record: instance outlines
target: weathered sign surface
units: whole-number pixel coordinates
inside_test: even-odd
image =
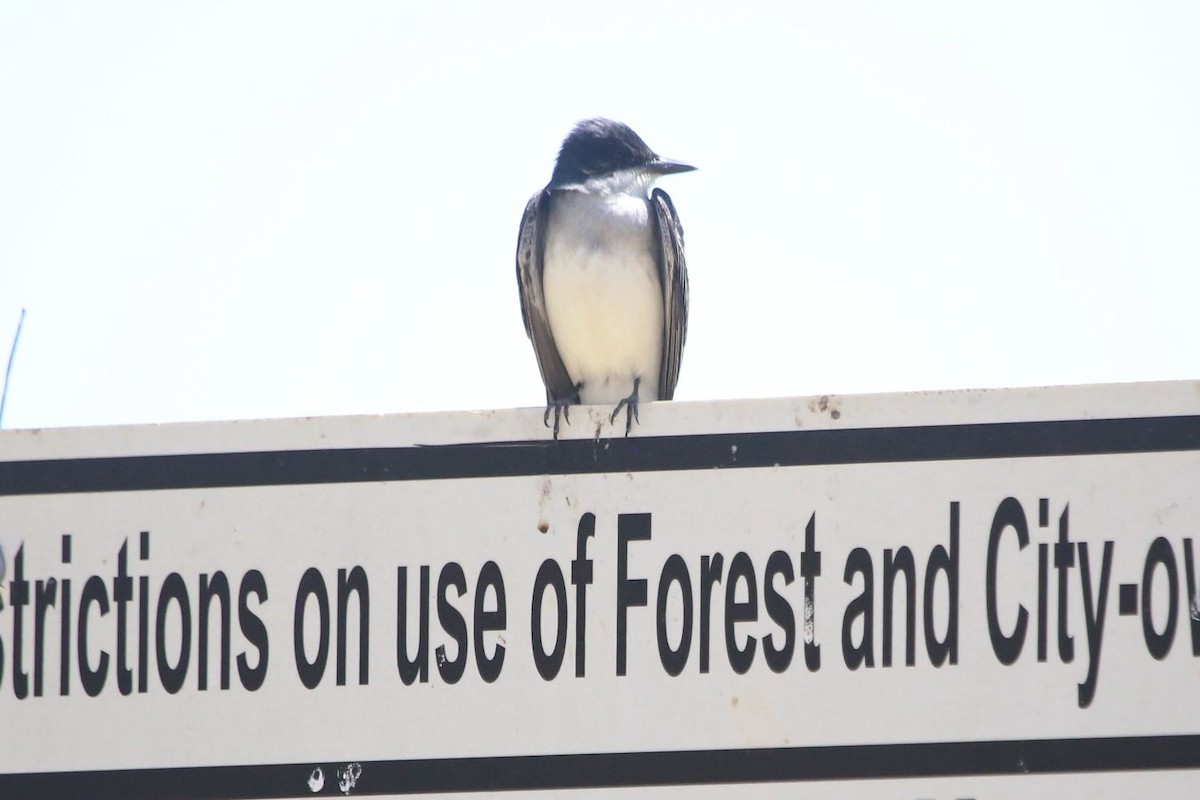
[[[0,797],[90,796],[240,798],[550,791],[550,796],[853,797],[1195,796],[1200,758],[1200,384],[1162,384],[648,405],[629,439],[607,424],[606,409],[578,409],[556,443],[533,410],[61,430],[0,432]]]

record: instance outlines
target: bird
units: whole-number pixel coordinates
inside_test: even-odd
[[[688,320],[688,283],[682,227],[670,196],[652,184],[661,176],[695,170],[691,165],[658,156],[627,124],[596,117],[579,122],[563,140],[549,183],[528,200],[521,222],[516,255],[516,269],[523,321],[535,353],[546,392],[545,426],[553,413],[553,437],[558,439],[560,415],[570,424],[569,407],[576,404],[615,404],[610,424],[625,410],[625,436],[629,435],[640,402],[672,399],[677,385]]]

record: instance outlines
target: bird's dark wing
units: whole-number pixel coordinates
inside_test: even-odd
[[[664,300],[664,324],[662,366],[660,372],[658,396],[660,400],[672,400],[678,379],[682,353],[686,338],[688,310],[688,281],[684,251],[683,231],[672,202],[667,194],[660,189],[655,189],[650,198],[659,237],[659,268]]]
[[[547,394],[547,401],[577,401],[576,389],[566,370],[551,333],[544,297],[542,275],[546,233],[550,204],[550,192],[543,190],[532,197],[526,207],[521,224],[516,255],[516,271],[523,319],[526,331],[532,342]]]

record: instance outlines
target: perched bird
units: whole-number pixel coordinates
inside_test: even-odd
[[[528,201],[521,224],[515,261],[524,325],[533,345],[547,394],[546,425],[552,410],[554,438],[558,436],[560,414],[569,422],[569,405],[615,403],[611,423],[624,409],[626,436],[637,418],[639,401],[671,400],[677,383],[688,317],[688,287],[682,229],[669,195],[651,185],[660,176],[694,170],[693,166],[661,158],[627,125],[600,118],[580,122],[563,141],[550,182]]]

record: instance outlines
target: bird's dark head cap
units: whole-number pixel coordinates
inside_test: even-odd
[[[626,124],[603,118],[594,118],[579,122],[563,141],[550,183],[551,188],[581,183],[589,178],[602,177],[625,169],[641,169],[660,174],[688,171],[695,168],[687,165],[662,159]]]

